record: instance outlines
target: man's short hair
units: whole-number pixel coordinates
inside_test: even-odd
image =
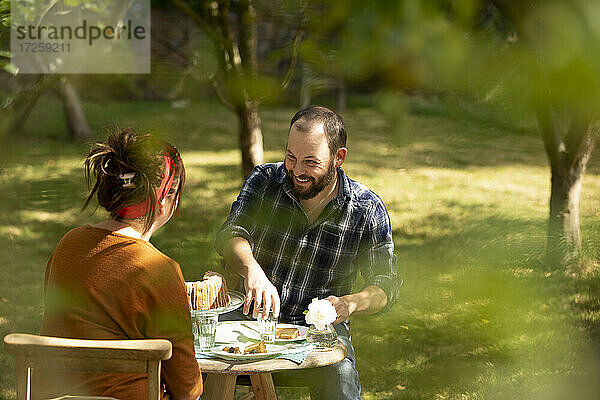
[[[344,121],[338,113],[328,108],[321,106],[310,105],[296,113],[292,118],[290,125],[290,131],[293,125],[299,130],[306,133],[316,125],[322,123],[325,131],[329,149],[332,156],[336,153],[339,148],[346,147],[346,133]]]

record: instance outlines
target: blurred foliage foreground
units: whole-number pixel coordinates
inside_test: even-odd
[[[366,184],[384,199],[391,217],[399,261],[399,271],[405,282],[397,305],[386,315],[352,317],[354,343],[365,399],[592,399],[600,393],[597,381],[600,302],[597,239],[600,234],[600,180],[598,162],[593,158],[584,182],[581,206],[582,228],[586,260],[576,270],[550,269],[537,262],[545,244],[549,174],[541,142],[534,132],[495,124],[456,109],[451,113],[440,101],[408,98],[403,123],[391,129],[389,121],[371,107],[353,107],[346,113],[349,135],[349,154],[345,168],[350,177]],[[3,145],[0,167],[0,334],[39,331],[43,307],[43,279],[46,261],[60,236],[78,224],[100,221],[104,215],[99,211],[93,216],[79,212],[85,193],[81,161],[88,147],[63,141],[64,127],[52,102],[38,104],[26,128],[27,134]],[[195,103],[188,109],[171,109],[167,103],[85,104],[92,129],[100,136],[104,124],[116,121],[163,135],[181,149],[189,176],[181,216],[159,231],[153,239],[156,246],[181,263],[185,279],[199,279],[205,270],[218,266],[211,241],[241,186],[235,126],[230,114],[213,103]],[[294,109],[269,107],[262,113],[267,161],[281,160],[285,144],[288,120]],[[6,354],[0,354],[0,398],[15,399],[14,360]],[[308,398],[306,389],[281,389],[283,399]]]

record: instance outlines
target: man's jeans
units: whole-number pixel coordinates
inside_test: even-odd
[[[334,326],[338,335],[339,341],[347,348],[347,354],[346,358],[339,362],[328,366],[298,370],[283,371],[272,374],[275,385],[284,386],[304,386],[309,388],[312,400],[360,400],[361,387],[358,373],[355,367],[355,356],[353,347],[351,343],[350,331],[348,323],[341,323]],[[221,315],[218,319],[223,321],[232,320],[251,320],[254,318],[244,315],[240,310],[236,310],[229,313]]]

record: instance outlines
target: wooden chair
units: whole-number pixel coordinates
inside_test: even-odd
[[[92,340],[72,339],[14,333],[6,335],[4,340],[6,352],[16,355],[17,367],[17,400],[30,400],[31,369],[40,368],[56,371],[99,373],[141,373],[148,374],[148,400],[159,400],[161,393],[160,376],[161,360],[168,360],[172,354],[172,346],[170,341],[162,339],[126,340]],[[105,397],[63,396],[64,399],[112,399]]]

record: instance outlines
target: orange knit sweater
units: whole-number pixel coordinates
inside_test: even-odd
[[[172,341],[173,351],[171,359],[162,363],[161,380],[169,396],[174,399],[196,399],[202,393],[202,379],[194,352],[190,313],[183,277],[179,265],[148,242],[87,225],[72,230],[63,237],[51,257],[47,265],[45,281],[45,309],[41,335],[90,339],[127,339],[164,338]],[[63,393],[111,396],[122,400],[146,399],[147,376],[136,374],[83,374],[55,377],[46,372],[36,377],[44,381],[44,395],[56,396]]]

